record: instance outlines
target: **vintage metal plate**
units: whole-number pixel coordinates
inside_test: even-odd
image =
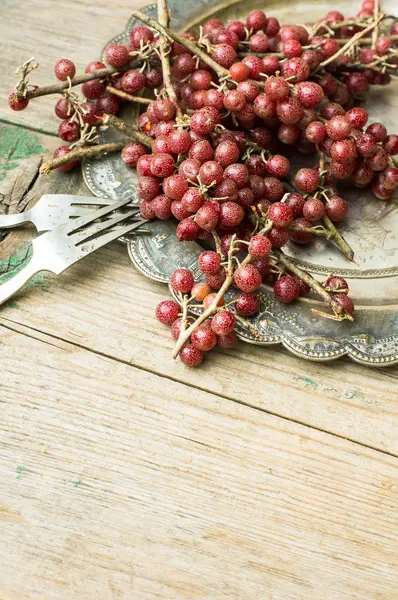
[[[341,226],[341,231],[355,250],[356,265],[347,261],[329,244],[320,239],[310,248],[290,244],[285,250],[299,264],[321,280],[330,272],[344,275],[348,280],[356,306],[355,323],[337,323],[312,315],[311,307],[322,308],[315,299],[304,298],[289,306],[283,305],[274,299],[272,290],[263,285],[261,292],[262,310],[260,315],[252,319],[249,327],[239,326],[238,336],[246,342],[263,345],[281,343],[294,354],[310,360],[324,361],[347,355],[358,362],[372,366],[390,365],[398,362],[398,198],[385,202],[377,200],[368,190],[349,189],[344,193],[350,204],[349,216]],[[132,263],[145,275],[157,281],[167,282],[172,271],[179,266],[194,267],[201,248],[197,243],[179,243],[174,235],[175,222],[156,221],[151,223],[152,235],[125,240]],[[92,193],[121,199],[129,195],[135,196],[136,176],[134,171],[125,166],[119,155],[110,155],[101,159],[88,161],[82,166],[85,180]],[[249,9],[245,2],[220,4],[213,0],[169,0],[173,27],[181,29],[196,27],[211,15],[231,20],[246,15]],[[328,2],[286,0],[282,3],[276,1],[267,3],[268,10],[282,22],[293,23],[312,21],[322,16],[331,7]],[[366,106],[370,113],[370,120],[382,120],[391,132],[395,130],[398,105],[398,86],[396,82],[385,88],[373,88]],[[130,29],[138,23],[130,19],[124,32],[109,42],[126,42]],[[352,12],[352,2],[339,2],[335,7],[348,15]],[[100,132],[104,141],[118,139],[118,134],[108,129]],[[148,14],[156,16],[156,5],[150,5],[143,10]],[[384,11],[393,10],[394,1],[383,3]],[[255,7],[264,8],[264,2],[250,2],[250,9]]]

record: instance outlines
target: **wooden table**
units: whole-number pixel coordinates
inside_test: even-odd
[[[171,361],[169,331],[157,325],[153,315],[156,304],[168,291],[134,271],[123,246],[116,243],[81,261],[57,279],[40,275],[22,294],[0,309],[1,394],[0,431],[0,599],[5,600],[209,599],[226,600],[392,600],[398,595],[398,419],[397,368],[371,371],[346,359],[330,364],[314,364],[297,359],[279,347],[257,348],[241,344],[229,352],[216,351],[198,372]],[[40,161],[59,144],[55,135],[54,98],[47,97],[31,103],[29,110],[13,114],[5,104],[16,66],[33,54],[42,64],[34,80],[44,85],[56,59],[65,56],[76,59],[78,71],[98,55],[105,41],[122,30],[135,1],[73,0],[57,3],[46,0],[20,0],[1,5],[0,192],[11,213],[33,204],[45,191],[83,191],[79,172],[38,177]],[[16,267],[24,260],[29,232],[2,234],[0,273]]]

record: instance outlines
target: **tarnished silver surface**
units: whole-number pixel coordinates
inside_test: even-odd
[[[247,327],[239,326],[238,334],[241,339],[250,343],[263,345],[281,343],[294,354],[311,360],[326,361],[346,354],[358,362],[373,366],[391,365],[398,362],[398,198],[385,202],[375,199],[369,190],[348,189],[343,192],[350,205],[349,216],[339,228],[355,251],[356,264],[348,262],[331,245],[320,237],[309,247],[290,244],[284,249],[295,262],[321,280],[331,272],[345,276],[348,280],[356,307],[354,323],[338,323],[313,315],[310,308],[323,306],[316,299],[306,298],[288,306],[276,301],[270,288],[263,286],[261,293],[262,310],[260,315],[251,319]],[[131,261],[145,275],[157,281],[167,282],[172,271],[179,266],[194,268],[201,249],[197,243],[179,243],[175,236],[175,223],[168,221],[151,222],[152,236],[138,236],[126,240]],[[135,193],[136,173],[125,165],[118,154],[99,159],[88,161],[83,166],[84,180],[95,195],[122,200]],[[249,8],[264,7],[263,2],[256,0],[249,5],[243,2],[227,7],[213,0],[187,1],[170,0],[172,27],[195,27],[215,10],[214,16],[231,20],[247,14]],[[396,82],[384,88],[372,88],[365,106],[370,114],[370,122],[380,119],[391,132],[395,132],[398,103],[398,86]],[[287,0],[282,3],[275,1],[268,2],[266,9],[282,22],[303,22],[312,21],[324,15],[330,8],[330,3]],[[339,2],[333,7],[349,15],[352,11],[352,2]],[[136,23],[130,19],[125,31],[111,41],[127,41],[129,31]],[[101,134],[104,142],[120,139],[119,134],[105,129]],[[385,11],[393,11],[394,1],[382,3]],[[155,16],[157,7],[150,5],[143,11]],[[231,290],[229,294],[232,299],[235,292]]]

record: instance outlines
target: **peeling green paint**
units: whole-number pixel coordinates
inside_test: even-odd
[[[32,246],[29,244],[27,244],[6,260],[0,260],[0,284],[3,283],[18,273],[22,269],[24,268],[26,264],[30,259],[32,255]]]
[[[7,172],[12,170],[18,166],[21,160],[26,159],[35,154],[44,154],[46,151],[40,143],[38,135],[31,131],[22,128],[9,126],[0,126],[0,182],[5,179]]]

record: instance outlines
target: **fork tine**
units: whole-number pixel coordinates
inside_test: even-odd
[[[70,223],[67,223],[65,227],[65,232],[69,235],[81,228],[91,223],[97,219],[103,217],[116,210],[125,206],[131,202],[131,198],[129,199],[123,200],[104,207],[101,209],[94,211],[90,214],[86,216],[80,217],[74,220]]]
[[[110,198],[106,198],[89,196],[82,196],[66,194],[46,194],[40,199],[42,201],[44,197],[46,202],[50,204],[53,201],[58,205],[63,202],[67,205],[78,205],[82,204],[102,206],[111,204],[115,202],[115,200]]]
[[[78,246],[78,250],[80,251],[82,256],[90,253],[109,243],[114,240],[119,238],[136,229],[138,229],[144,224],[148,222],[145,218],[139,221],[134,223],[130,223],[122,227],[118,227],[115,229],[103,234],[98,237],[83,243],[83,244]]]
[[[82,243],[92,237],[96,235],[102,231],[106,229],[110,229],[119,223],[125,220],[137,215],[137,210],[131,210],[124,213],[118,213],[110,218],[99,222],[94,223],[90,226],[82,230],[77,232],[70,235],[71,240],[77,245]]]

